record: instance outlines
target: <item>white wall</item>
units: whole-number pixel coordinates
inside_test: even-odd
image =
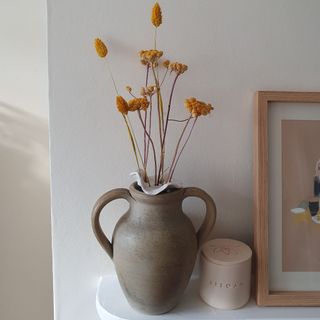
[[[15,320],[19,319],[34,320],[53,319],[50,216],[48,137],[48,98],[46,24],[46,4],[44,0],[9,0],[0,2],[0,129],[0,284],[0,320]]]
[[[46,0],[32,0],[28,1],[20,0],[5,0],[0,2],[0,37],[1,41],[0,60],[0,101],[47,120],[48,116],[48,91],[46,42],[47,38],[46,31]]]
[[[182,102],[185,97],[196,96],[206,101],[212,101],[216,108],[212,117],[199,122],[175,176],[187,186],[198,186],[208,191],[216,199],[219,215],[213,236],[233,237],[250,243],[252,238],[252,117],[253,97],[255,90],[319,90],[320,76],[320,44],[318,40],[320,2],[316,0],[299,1],[295,0],[209,0],[161,0],[165,20],[159,31],[159,47],[164,50],[168,58],[180,60],[190,67],[177,86],[175,107],[180,109],[178,115],[183,116]],[[110,50],[109,58],[118,85],[121,89],[128,84],[138,88],[143,80],[143,72],[137,57],[138,50],[152,47],[153,30],[148,19],[153,1],[108,0],[78,1],[49,0],[49,42],[50,106],[52,173],[55,308],[57,320],[82,319],[97,319],[94,300],[97,281],[100,276],[113,270],[112,264],[94,238],[90,224],[90,211],[97,197],[111,188],[128,186],[130,182],[128,175],[135,167],[122,119],[115,110],[113,87],[107,73],[106,65],[96,57],[92,44],[93,38],[99,36],[108,42]],[[123,203],[114,203],[108,208],[104,218],[105,228],[110,238],[116,219],[124,209]],[[193,204],[187,211],[197,206]]]

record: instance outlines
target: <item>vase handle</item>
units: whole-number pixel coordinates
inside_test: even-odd
[[[197,233],[198,247],[200,247],[208,238],[214,226],[216,219],[216,206],[214,201],[211,196],[201,189],[193,187],[188,187],[190,188],[185,188],[184,198],[191,197],[197,197],[201,199],[205,202],[206,206],[206,211],[205,218]]]
[[[102,195],[96,202],[93,209],[92,214],[92,227],[95,235],[98,241],[103,248],[112,260],[113,258],[113,246],[106,236],[101,227],[100,222],[100,215],[103,208],[110,202],[117,199],[123,199],[127,200],[130,205],[132,198],[128,190],[123,188],[117,188],[119,189],[114,189]]]

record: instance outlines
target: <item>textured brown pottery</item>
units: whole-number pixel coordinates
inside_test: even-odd
[[[109,256],[113,260],[118,278],[123,291],[128,301],[133,308],[141,312],[149,314],[161,314],[169,311],[176,306],[186,287],[191,276],[199,247],[208,237],[214,225],[216,216],[216,209],[214,201],[207,193],[197,188],[183,188],[174,190],[154,196],[147,195],[137,189],[135,185],[131,185],[129,190],[120,188],[107,192],[98,199],[92,213],[92,224],[96,237]],[[130,208],[120,219],[115,228],[112,243],[108,240],[101,228],[99,219],[101,211],[110,201],[121,198],[128,200]],[[192,223],[182,210],[182,201],[188,197],[200,197],[206,204],[206,216],[198,232],[196,232]]]

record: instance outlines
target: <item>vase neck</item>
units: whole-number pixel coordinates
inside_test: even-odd
[[[161,219],[172,218],[182,213],[182,203],[183,199],[184,191],[183,189],[178,189],[172,192],[158,195],[154,196],[144,194],[144,193],[137,190],[132,186],[130,188],[130,193],[133,199],[130,210],[130,216],[136,218],[140,219],[147,218],[145,219],[152,218]]]
[[[158,204],[163,205],[173,205],[176,203],[180,203],[180,206],[183,199],[184,192],[184,188],[176,189],[173,191],[156,195],[149,195],[142,192],[136,189],[135,184],[130,185],[130,193],[132,197],[135,201],[139,203],[143,203],[149,205],[154,205]]]

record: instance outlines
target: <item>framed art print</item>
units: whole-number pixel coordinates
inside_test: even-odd
[[[320,92],[279,92],[261,91],[256,93],[254,143],[254,243],[256,255],[256,290],[257,304],[267,306],[320,306],[320,211],[319,207],[320,191]]]

